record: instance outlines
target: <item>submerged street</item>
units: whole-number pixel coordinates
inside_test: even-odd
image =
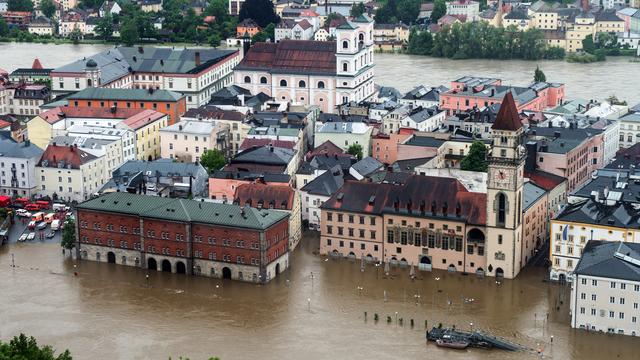
[[[440,323],[462,329],[481,329],[534,349],[542,348],[546,358],[566,359],[634,358],[640,349],[636,338],[590,333],[570,329],[567,299],[570,287],[544,282],[545,268],[529,267],[515,279],[496,283],[495,279],[442,272],[417,272],[417,280],[409,280],[409,268],[391,268],[390,277],[384,277],[384,268],[367,265],[362,273],[360,261],[326,259],[312,254],[318,245],[317,235],[307,233],[300,247],[293,253],[291,269],[265,286],[152,271],[147,283],[144,269],[86,261],[78,263],[63,254],[58,243],[14,243],[0,247],[0,289],[0,337],[7,338],[25,332],[60,349],[68,347],[76,359],[104,358],[121,359],[163,358],[185,356],[196,359],[218,356],[225,360],[255,358],[269,359],[288,358],[325,359],[329,357],[357,359],[460,358],[533,359],[538,357],[533,350],[525,354],[473,349],[460,351],[440,348],[425,342],[425,319],[429,328]],[[10,267],[13,253],[16,267]]]

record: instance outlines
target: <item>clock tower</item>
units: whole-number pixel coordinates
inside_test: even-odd
[[[501,276],[507,278],[514,278],[525,264],[521,264],[522,228],[522,213],[525,151],[522,145],[523,129],[515,101],[510,90],[503,100],[492,128],[492,150],[488,157],[487,216],[487,243],[486,254],[487,274],[491,276]]]

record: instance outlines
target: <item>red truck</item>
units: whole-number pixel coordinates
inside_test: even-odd
[[[9,207],[11,204],[11,197],[7,196],[0,196],[0,207]]]
[[[39,200],[35,202],[36,206],[37,204],[41,210],[44,210],[49,209],[50,205],[49,201],[41,200]]]

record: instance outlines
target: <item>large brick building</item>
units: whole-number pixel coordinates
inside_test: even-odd
[[[77,208],[77,256],[82,259],[141,267],[153,270],[190,274],[255,282],[268,282],[288,267],[289,214],[281,211],[251,208],[247,206],[201,202],[190,200],[157,197],[118,192],[108,194],[81,203]]]

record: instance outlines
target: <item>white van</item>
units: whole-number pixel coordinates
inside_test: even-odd
[[[52,221],[51,226],[51,230],[53,231],[57,231],[60,227],[60,220],[58,219],[56,219]]]
[[[56,211],[63,211],[66,207],[66,205],[65,204],[55,203],[52,206],[53,210]]]

